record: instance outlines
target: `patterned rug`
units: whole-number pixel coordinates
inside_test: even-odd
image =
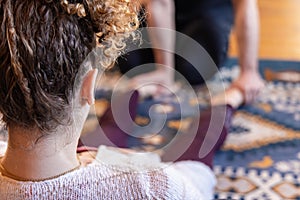
[[[291,80],[291,76],[299,76],[300,70],[300,63],[296,62],[278,61],[273,61],[265,60],[260,62],[260,70],[265,79],[269,79],[268,74],[270,69],[274,71],[275,77],[267,82],[267,86],[253,105],[242,107],[235,115],[230,132],[223,148],[215,157],[215,163],[214,171],[217,176],[218,182],[216,189],[215,199],[222,199],[269,200],[290,199],[300,199],[300,81]],[[235,59],[231,61],[226,66],[230,66],[222,69],[223,79],[229,83],[239,72]],[[289,81],[277,81],[276,76],[283,71],[287,71]],[[221,80],[213,80],[217,82]]]
[[[300,199],[300,79],[300,62],[295,62],[268,60],[261,60],[260,65],[260,72],[267,82],[266,87],[255,102],[251,105],[241,107],[235,114],[228,137],[222,149],[217,154],[214,161],[214,169],[218,182],[216,188],[215,199],[258,200]],[[180,90],[175,98],[171,96],[163,96],[157,99],[148,98],[139,101],[135,121],[139,126],[134,128],[128,142],[129,147],[140,150],[161,152],[161,148],[171,141],[176,135],[184,133],[190,125],[196,109],[206,107],[208,96],[206,89],[201,88],[196,90],[196,96],[190,95],[190,91]],[[215,77],[208,83],[213,89],[212,93],[218,92],[221,82],[227,87],[239,73],[239,68],[235,59],[231,59],[221,71],[222,78]],[[107,97],[107,92],[98,91],[98,98]]]
[[[218,182],[216,188],[215,199],[258,200],[300,199],[300,79],[300,62],[264,60],[260,62],[260,72],[267,81],[266,87],[255,102],[251,105],[241,107],[235,114],[228,137],[223,147],[217,154],[214,161],[214,169]],[[176,135],[184,133],[190,125],[196,110],[201,109],[207,105],[208,93],[204,88],[196,89],[196,96],[191,96],[189,90],[180,90],[175,98],[171,96],[163,96],[157,99],[147,98],[139,101],[135,121],[139,126],[134,128],[128,140],[128,146],[134,149],[161,152],[161,148],[171,141]],[[212,93],[218,92],[221,82],[227,87],[233,79],[239,75],[239,69],[236,60],[231,59],[221,71],[222,78],[215,77],[208,83],[213,89]],[[110,100],[111,92],[98,90],[97,94],[98,102],[104,99]]]

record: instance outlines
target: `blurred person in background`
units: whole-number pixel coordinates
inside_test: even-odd
[[[168,36],[165,31],[153,30],[149,31],[149,40],[156,46],[157,42],[161,46],[174,52],[187,52],[190,60],[195,60],[197,64],[193,65],[176,54],[174,59],[174,55],[170,52],[157,49],[145,49],[131,52],[125,57],[126,63],[119,59],[119,66],[122,73],[125,73],[134,67],[140,65],[147,63],[155,63],[155,70],[147,73],[141,74],[132,78],[132,84],[137,85],[142,84],[147,81],[153,81],[158,85],[157,90],[152,90],[151,93],[160,93],[160,84],[167,88],[174,84],[174,73],[170,68],[174,68],[185,77],[191,85],[202,85],[207,77],[203,78],[197,69],[204,68],[208,71],[212,71],[211,76],[215,71],[211,69],[215,66],[219,68],[223,66],[227,58],[229,40],[229,36],[233,26],[237,37],[238,51],[238,59],[240,67],[240,73],[236,80],[232,83],[231,87],[238,87],[243,93],[245,97],[245,103],[250,103],[254,101],[260,90],[264,87],[264,83],[258,71],[259,22],[259,16],[256,0],[191,0],[187,1],[177,0],[142,0],[147,18],[147,26],[152,27],[163,28],[175,30],[190,37],[200,44],[208,53],[211,58],[214,62],[214,66],[203,66],[204,60],[209,58],[205,58],[201,57],[199,52],[195,51],[180,34],[168,32]]]

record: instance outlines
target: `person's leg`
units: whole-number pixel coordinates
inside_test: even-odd
[[[200,14],[189,18],[181,19],[182,18],[177,19],[176,30],[188,36],[194,40],[206,50],[210,57],[211,58],[203,57],[199,51],[195,51],[181,36],[177,37],[176,48],[176,52],[189,52],[189,60],[197,60],[196,65],[193,65],[183,58],[176,56],[176,69],[188,80],[190,84],[195,85],[204,83],[204,78],[199,74],[197,69],[205,67],[208,70],[213,67],[221,67],[224,63],[227,57],[228,46],[229,40],[229,36],[233,22],[233,13],[230,3],[218,3],[217,1],[216,5],[209,6],[212,8],[202,10]],[[207,66],[206,59],[212,59],[214,63],[212,65],[214,66]]]

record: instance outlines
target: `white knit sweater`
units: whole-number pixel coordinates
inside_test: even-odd
[[[102,151],[96,158],[102,158],[102,160],[97,159],[94,163],[54,179],[37,182],[21,182],[5,177],[0,174],[0,200],[40,200],[47,199],[59,200],[114,199],[119,200],[132,199],[136,200],[153,199],[167,199],[174,200],[179,199],[186,200],[193,199],[197,200],[204,199],[212,199],[212,193],[215,182],[214,176],[209,168],[198,162],[186,161],[169,164],[159,162],[148,155],[140,155],[129,158],[123,155],[119,156],[115,152],[106,151],[102,146]],[[142,161],[136,164],[137,158]],[[147,157],[150,159],[139,159],[143,157]],[[132,161],[136,162],[133,165]]]

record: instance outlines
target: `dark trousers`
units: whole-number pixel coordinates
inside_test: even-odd
[[[222,66],[226,59],[228,50],[229,36],[233,22],[233,12],[231,0],[209,0],[185,1],[177,0],[175,5],[176,7],[176,30],[178,33],[176,36],[175,63],[175,68],[190,84],[195,85],[202,84],[214,74],[218,68]],[[122,73],[125,73],[136,66],[148,63],[155,63],[151,49],[143,49],[130,52],[118,60],[118,65]],[[206,52],[202,52],[190,45],[195,42],[203,48]],[[145,41],[149,43],[149,38],[145,34]],[[191,4],[188,6],[182,6],[186,4]]]

